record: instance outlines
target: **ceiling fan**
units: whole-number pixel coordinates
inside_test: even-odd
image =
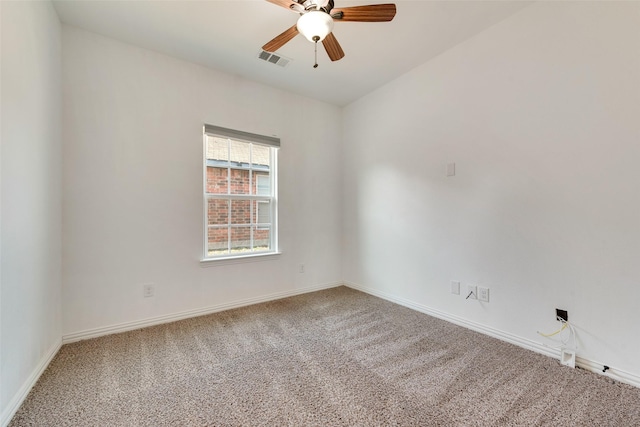
[[[387,22],[392,20],[396,13],[396,4],[379,4],[338,8],[334,8],[334,0],[266,0],[269,2],[283,7],[300,14],[297,23],[264,45],[263,50],[270,52],[276,51],[300,33],[316,45],[316,61],[314,68],[318,67],[317,60],[317,43],[321,41],[329,57],[334,62],[346,56],[332,32],[334,21],[369,22]]]

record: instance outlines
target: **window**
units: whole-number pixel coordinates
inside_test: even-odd
[[[204,245],[204,260],[277,253],[277,152],[279,145],[279,139],[232,130],[209,125],[204,126],[204,212],[205,222]]]

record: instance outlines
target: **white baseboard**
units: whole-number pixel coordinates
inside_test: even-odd
[[[576,366],[589,371],[612,379],[624,383],[640,388],[640,376],[614,367],[609,367],[605,372],[603,369],[604,364],[599,362],[579,357],[576,357]]]
[[[6,427],[22,404],[25,399],[44,371],[58,352],[62,345],[61,339],[57,341],[42,358],[31,374],[11,400],[0,416],[0,426]]]
[[[160,316],[91,329],[63,335],[62,342],[64,344],[111,334],[119,333],[161,324],[214,313],[232,309],[280,299],[288,297],[331,288],[343,285],[342,281],[318,285],[273,293],[257,297],[234,301],[227,303]]]
[[[345,281],[344,285],[351,288],[376,296],[389,301],[429,315],[490,336],[526,349],[560,360],[559,350],[519,336],[451,315],[424,305],[371,288],[351,282]],[[603,373],[603,364],[598,362],[580,357],[576,357],[576,366],[591,372],[597,373],[615,380],[621,382],[640,388],[640,376],[612,367]]]

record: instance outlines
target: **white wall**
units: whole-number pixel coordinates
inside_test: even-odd
[[[535,332],[555,330],[554,308],[565,308],[578,329],[580,357],[625,371],[640,378],[640,341],[638,337],[640,289],[640,196],[640,4],[636,2],[539,2],[344,108],[344,279],[354,284],[533,342],[544,342]],[[490,287],[491,301],[487,305],[449,293],[449,280]],[[446,163],[456,162],[456,177],[445,177]]]
[[[341,278],[340,243],[341,221],[340,174],[341,112],[339,108],[109,39],[83,30],[63,26],[64,161],[63,242],[63,335],[269,295],[338,283]],[[202,256],[202,125],[206,123],[255,133],[280,136],[282,144],[279,155],[280,256],[263,261],[203,268],[198,262]],[[145,282],[156,285],[156,297],[143,299],[142,286]],[[298,264],[305,263],[305,274],[298,273]]]
[[[1,176],[0,308],[0,424],[7,421],[30,380],[39,373],[60,344],[61,328],[61,143],[60,117],[61,97],[60,80],[61,62],[60,23],[50,2],[1,2],[2,55],[1,74]]]

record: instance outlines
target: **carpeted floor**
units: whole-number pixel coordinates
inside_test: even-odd
[[[561,367],[557,361],[348,288],[342,287],[178,322],[64,345],[13,419],[9,426],[370,426],[640,426],[640,390],[579,369]]]

